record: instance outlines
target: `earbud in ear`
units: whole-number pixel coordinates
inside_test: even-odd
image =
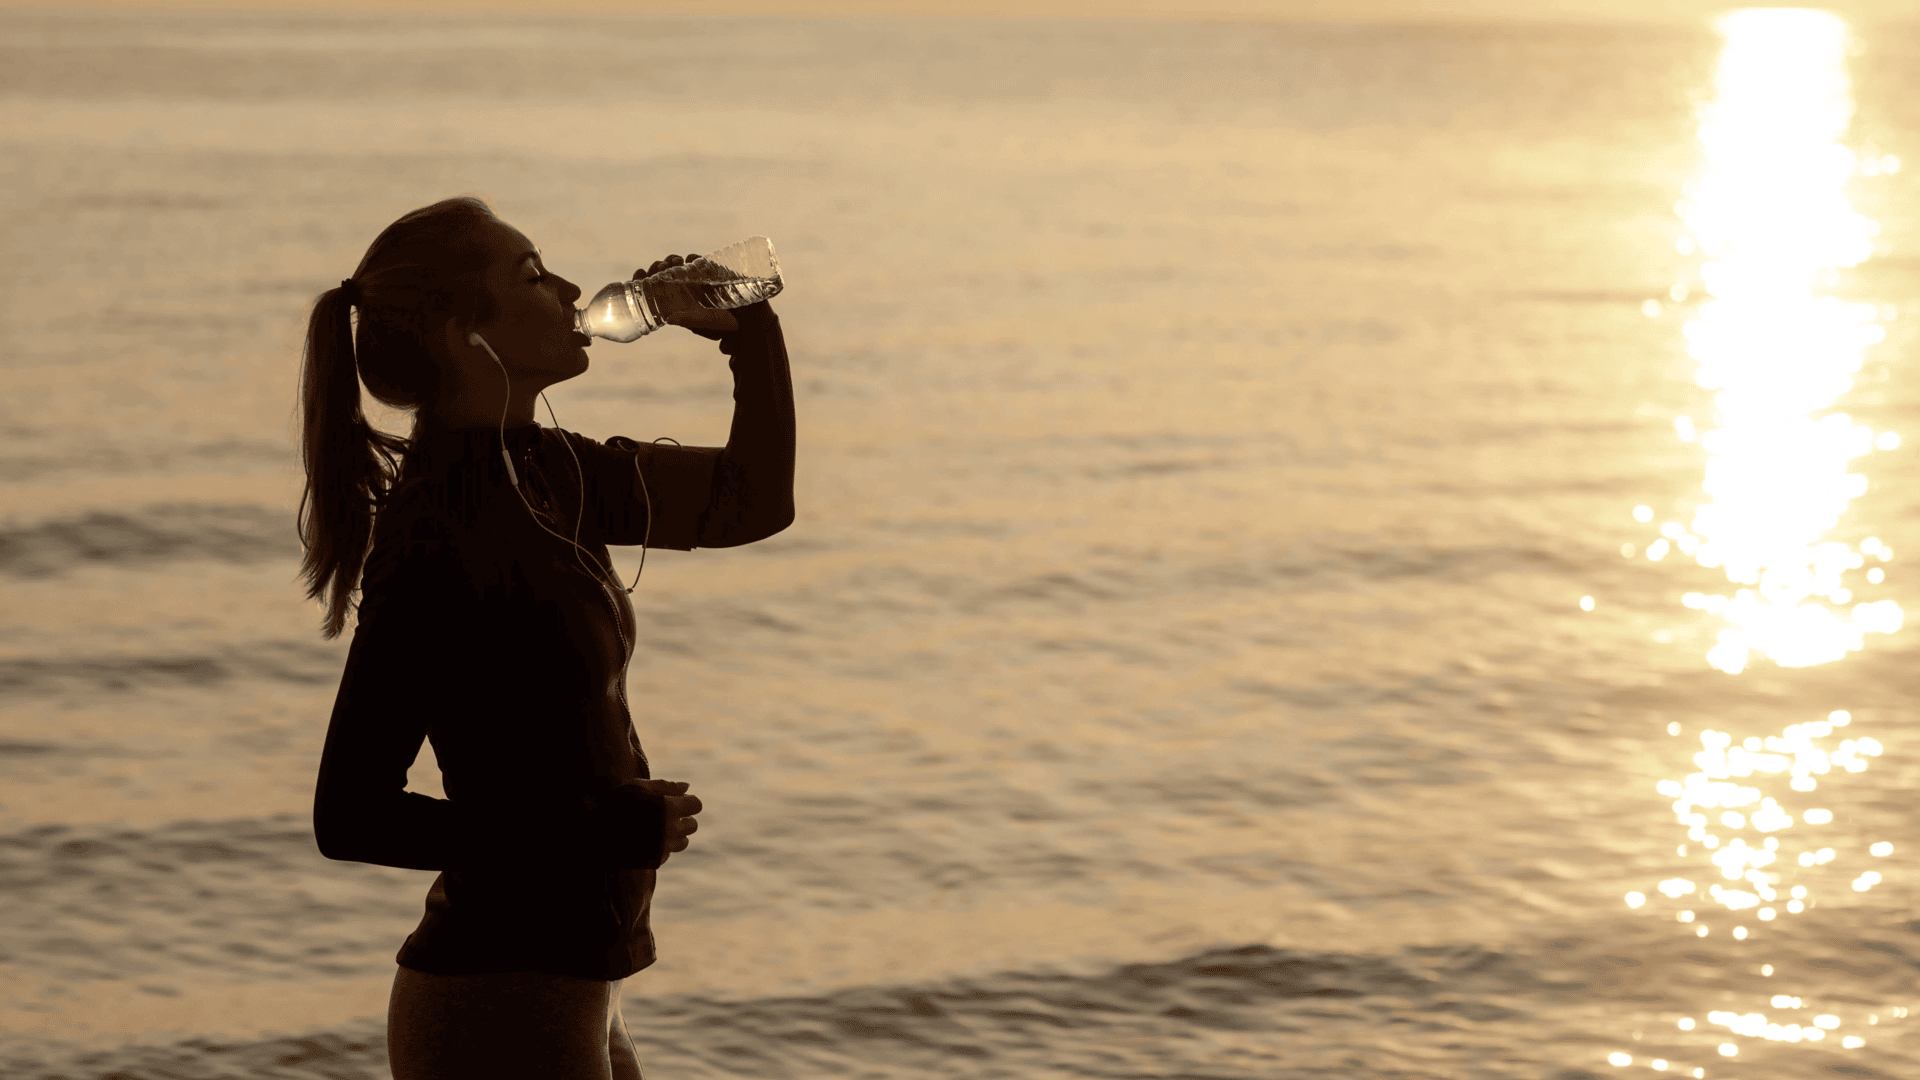
[[[483,346],[484,342],[481,336],[476,332],[471,332],[468,336],[467,341],[470,346]]]

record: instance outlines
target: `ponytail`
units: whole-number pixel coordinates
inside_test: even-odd
[[[322,631],[328,639],[340,635],[370,543],[374,510],[399,477],[395,454],[403,450],[406,441],[372,428],[363,414],[353,340],[350,281],[321,295],[309,319],[302,372],[303,454],[306,482],[297,520],[304,551],[302,567],[310,599],[323,597],[328,610]]]

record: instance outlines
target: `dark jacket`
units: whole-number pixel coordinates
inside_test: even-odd
[[[450,429],[423,422],[405,458],[401,480],[376,519],[355,628],[321,760],[314,807],[315,838],[328,858],[440,871],[427,896],[425,917],[396,957],[403,967],[443,974],[528,970],[607,980],[624,978],[656,959],[647,915],[665,840],[661,799],[621,783],[651,776],[625,701],[625,672],[635,638],[633,610],[606,554],[608,544],[690,549],[741,545],[777,533],[793,520],[794,421],[791,382],[779,321],[764,303],[737,310],[743,328],[720,339],[734,375],[736,408],[727,447],[681,447],[591,438],[530,423],[504,432],[525,496],[552,531],[571,538],[578,514],[582,553],[541,528],[508,481],[498,428]],[[407,771],[424,738],[430,739],[443,776],[445,800],[405,791]]]

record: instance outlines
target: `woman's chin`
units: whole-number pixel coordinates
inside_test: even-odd
[[[562,380],[569,379],[584,373],[589,369],[590,361],[585,347],[573,346],[563,355],[555,358],[553,368]]]

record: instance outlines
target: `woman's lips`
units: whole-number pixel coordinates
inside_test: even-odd
[[[574,336],[577,340],[577,344],[584,346],[590,346],[592,342],[592,337],[586,334],[574,330]]]

